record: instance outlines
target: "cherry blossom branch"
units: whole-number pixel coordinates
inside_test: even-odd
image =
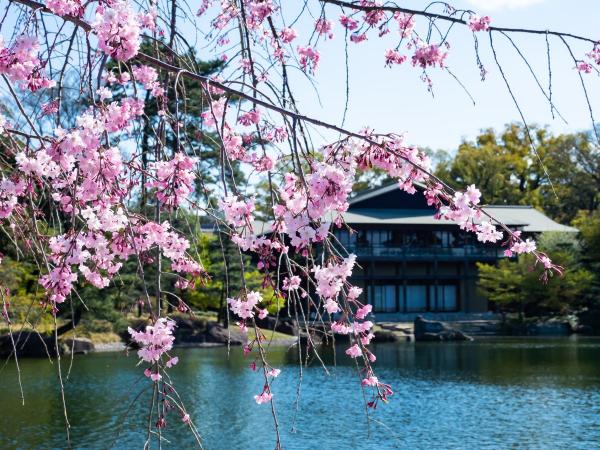
[[[449,15],[429,12],[424,10],[419,10],[401,7],[394,4],[388,5],[371,5],[356,3],[340,0],[318,0],[322,3],[339,6],[345,8],[366,12],[379,11],[392,12],[390,13],[401,12],[407,14],[426,17],[432,19],[438,19],[458,24],[466,25],[470,24],[467,20]],[[505,27],[489,26],[489,30],[501,32],[546,35],[551,35],[559,37],[571,38],[593,44],[598,41],[587,37],[569,33],[547,30],[540,30],[534,29]]]

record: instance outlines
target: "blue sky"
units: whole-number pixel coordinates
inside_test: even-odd
[[[489,72],[485,82],[481,82],[474,52],[472,34],[466,27],[456,27],[448,38],[452,46],[447,61],[448,66],[467,87],[476,101],[475,106],[454,79],[443,70],[436,69],[429,72],[434,84],[434,98],[420,79],[420,71],[407,64],[390,68],[384,68],[384,51],[395,45],[393,40],[374,36],[360,44],[350,44],[350,105],[345,127],[356,130],[368,125],[381,132],[406,132],[408,141],[415,145],[452,150],[464,139],[472,139],[480,129],[490,127],[501,128],[507,123],[519,120],[519,116],[494,61],[486,33],[479,33],[481,59]],[[551,39],[553,78],[553,92],[556,105],[568,123],[551,116],[549,106],[523,62],[507,40],[496,34],[494,41],[500,61],[529,123],[547,125],[556,133],[591,129],[591,120],[574,63],[559,38]],[[600,40],[598,21],[600,14],[600,0],[462,0],[451,2],[457,8],[471,9],[491,16],[493,25],[564,31]],[[322,62],[314,78],[321,102],[310,84],[299,77],[295,79],[298,97],[304,112],[337,124],[341,123],[345,97],[345,72],[343,31],[337,22],[339,8],[328,8],[328,18],[336,23],[337,36],[334,40],[320,43]],[[548,77],[545,39],[543,35],[518,34],[513,37],[546,89]],[[596,114],[596,120],[600,120],[600,78],[594,74],[585,75],[589,95]],[[581,58],[592,46],[574,44],[573,51]],[[402,6],[420,8],[429,2],[404,0]],[[298,27],[303,39],[309,32],[302,24]],[[322,140],[331,139],[326,133]]]

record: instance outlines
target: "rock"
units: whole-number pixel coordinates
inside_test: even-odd
[[[592,310],[584,310],[578,314],[579,324],[581,331],[576,331],[579,333],[583,333],[593,335],[600,335],[600,309],[594,309]]]
[[[247,341],[247,335],[243,333],[238,329],[233,329],[235,328],[228,329],[217,323],[212,323],[208,325],[208,329],[203,334],[205,338],[204,342],[226,344],[228,343],[232,345],[244,345]]]
[[[572,334],[573,330],[570,322],[565,320],[548,320],[548,321],[536,323],[528,327],[528,334],[535,335],[544,335],[548,336],[561,335],[567,335]]]
[[[61,353],[68,354],[85,354],[95,351],[95,347],[93,342],[89,339],[85,338],[68,338],[61,341]]]
[[[294,319],[268,316],[263,319],[256,318],[256,325],[263,329],[273,330],[277,332],[294,336],[298,336],[298,323]]]
[[[400,341],[398,334],[388,330],[379,330],[374,332],[374,337],[373,342],[379,343],[384,342],[396,342]],[[406,340],[405,337],[404,340]]]
[[[414,321],[414,333],[415,341],[470,341],[474,339],[460,331],[452,328],[443,322],[426,320],[421,316],[417,316]]]

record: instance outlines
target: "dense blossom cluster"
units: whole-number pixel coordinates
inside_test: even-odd
[[[58,129],[51,144],[16,153],[17,174],[11,179],[5,179],[0,186],[0,213],[4,219],[10,217],[20,198],[37,182],[47,183],[53,186],[52,200],[63,213],[79,217],[83,227],[50,238],[48,244],[51,269],[39,279],[48,294],[47,301],[54,308],[68,297],[81,275],[85,281],[98,288],[106,287],[125,261],[131,256],[150,252],[153,248],[159,248],[164,256],[170,260],[172,271],[200,276],[203,271],[199,264],[187,256],[188,241],[170,228],[169,223],[158,224],[127,214],[124,200],[129,194],[129,180],[131,176],[118,148],[103,146],[102,136],[106,133],[121,131],[143,113],[143,103],[133,98],[126,98],[119,102],[114,102],[93,114],[87,111],[77,119],[77,127],[69,131]],[[175,206],[190,193],[194,177],[191,170],[195,163],[187,156],[176,155],[172,160],[158,163],[153,166],[156,180],[151,186],[157,187],[157,198],[170,206]]]
[[[160,96],[164,94],[164,90],[158,81],[158,73],[155,68],[145,65],[135,66],[132,71],[137,81],[143,84],[144,88],[148,90],[155,96]]]
[[[243,297],[234,299],[230,298],[227,300],[233,313],[242,319],[249,319],[255,316],[255,309],[258,309],[257,306],[262,300],[262,295],[258,292],[254,291],[250,291]]]
[[[131,6],[126,0],[117,0],[106,5],[97,6],[96,19],[93,24],[93,28],[98,38],[98,44],[100,49],[117,60],[125,61],[130,59],[136,55],[140,46],[140,34],[141,30],[140,19]]]
[[[136,331],[129,326],[128,331],[134,341],[142,347],[138,351],[138,356],[144,361],[154,363],[158,361],[164,353],[172,349],[174,340],[173,331],[175,327],[175,322],[166,318],[160,318],[152,325],[147,325],[144,331]]]
[[[151,165],[151,169],[155,172],[155,180],[151,181],[147,186],[157,188],[156,196],[160,202],[169,207],[173,207],[180,206],[193,190],[193,185],[195,178],[194,170],[195,166],[195,159],[180,153],[176,153],[172,159],[168,161],[160,161]]]
[[[441,68],[444,67],[444,61],[447,56],[447,52],[445,52],[436,44],[431,44],[419,43],[412,57],[412,66],[418,66],[424,69],[428,67],[435,67],[436,65]]]
[[[47,0],[46,5],[50,11],[60,16],[70,15],[76,17],[82,17],[84,13],[84,8],[79,0]]]
[[[254,203],[255,202],[239,200],[236,196],[231,195],[224,198],[220,203],[220,205],[224,213],[226,219],[229,224],[233,226],[243,226],[250,223],[251,219],[251,215],[255,208]]]
[[[55,82],[46,78],[44,74],[44,66],[38,58],[39,43],[36,37],[32,36],[21,35],[16,38],[12,45],[6,47],[1,36],[0,38],[0,74],[6,75],[10,81],[18,82],[21,87],[34,91],[44,88],[54,87]]]
[[[153,325],[147,325],[143,331],[137,331],[129,327],[128,331],[133,341],[141,347],[137,353],[142,361],[147,362],[154,366],[154,370],[150,368],[145,369],[144,374],[155,382],[163,378],[157,364],[173,347],[174,339],[173,332],[175,328],[175,322],[166,318],[158,318]],[[166,361],[164,366],[169,369],[178,363],[178,357],[169,357]]]

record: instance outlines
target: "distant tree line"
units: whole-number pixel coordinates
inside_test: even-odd
[[[449,181],[455,188],[463,188],[474,183],[482,191],[482,204],[495,204],[532,205],[560,223],[578,228],[580,234],[562,233],[544,233],[539,237],[538,246],[566,269],[563,276],[549,280],[548,285],[540,284],[532,269],[533,260],[526,256],[501,260],[498,265],[479,264],[479,289],[499,310],[527,315],[562,314],[581,310],[600,311],[600,213],[598,207],[600,203],[600,150],[592,133],[582,133],[554,135],[545,128],[529,126],[529,135],[523,126],[512,124],[499,133],[491,129],[485,130],[472,142],[464,141],[453,156],[440,151],[434,154],[438,162],[436,172],[440,178]]]

